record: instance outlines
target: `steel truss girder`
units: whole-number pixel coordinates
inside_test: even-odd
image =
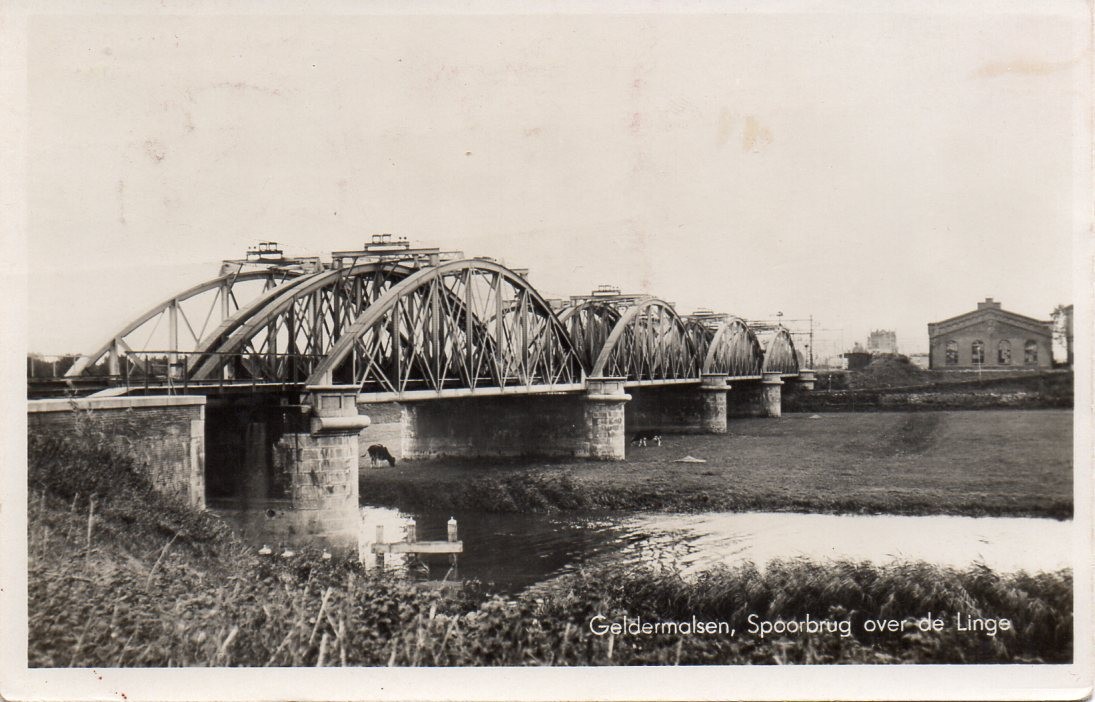
[[[648,298],[637,302],[621,314],[593,363],[590,373],[591,377],[611,376],[625,378],[630,381],[700,379],[704,355],[702,332],[684,322],[669,303],[656,298]]]
[[[199,381],[216,379],[225,373],[237,377],[285,382],[301,382],[336,343],[343,331],[364,310],[393,285],[411,275],[412,269],[395,263],[370,262],[357,265],[317,272],[263,300],[219,329],[219,335],[212,336],[193,360],[191,379]]]
[[[233,287],[239,283],[260,280],[264,280],[266,293],[303,274],[293,269],[261,269],[257,270],[233,271],[195,285],[156,304],[128,323],[94,351],[82,357],[66,372],[65,377],[76,377],[84,374],[87,369],[100,361],[104,355],[110,355],[112,376],[120,373],[117,369],[120,354],[138,352],[143,349],[133,347],[125,338],[159,315],[168,314],[170,323],[169,349],[157,349],[172,354],[183,352],[179,345],[178,323],[181,319],[199,344],[203,331],[196,332],[180,307],[180,303],[197,297],[212,290],[218,291],[205,318],[206,324],[212,315],[214,305],[219,306],[221,319],[225,321],[233,316],[230,307],[234,303],[239,311],[239,302],[234,298]],[[133,357],[133,362],[140,366],[143,362]]]
[[[626,307],[605,300],[586,300],[561,310],[558,315],[561,323],[565,326],[573,344],[578,353],[587,372],[591,371],[599,354]]]
[[[489,388],[539,390],[553,387],[569,391],[582,381],[582,365],[565,329],[544,299],[518,273],[485,259],[464,259],[424,269],[394,285],[359,315],[307,379],[307,385],[354,384],[364,393],[384,398],[437,397],[460,390],[481,392]]]
[[[779,373],[785,376],[798,376],[800,369],[799,357],[789,330],[783,327],[778,327],[762,335],[764,340],[764,362],[761,370],[766,373]]]
[[[709,335],[703,367],[704,374],[726,374],[732,379],[760,377],[764,361],[764,351],[756,335],[744,320],[736,317],[730,317],[721,321],[713,331],[709,328]]]

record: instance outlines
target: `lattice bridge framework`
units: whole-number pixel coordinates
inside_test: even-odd
[[[81,358],[66,375],[70,378],[103,377],[111,394],[303,389],[309,387],[354,386],[364,401],[379,402],[585,391],[590,379],[619,378],[627,387],[699,384],[709,375],[734,380],[758,380],[765,374],[797,379],[802,368],[789,331],[781,327],[754,328],[742,318],[709,312],[682,317],[671,303],[652,295],[627,295],[606,287],[564,302],[545,300],[527,280],[527,271],[508,268],[489,258],[465,258],[462,253],[412,247],[408,241],[381,234],[360,250],[333,252],[330,259],[288,257],[271,241],[251,249],[245,258],[225,261],[219,275],[157,303],[107,338],[97,349]]]

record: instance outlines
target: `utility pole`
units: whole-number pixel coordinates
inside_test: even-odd
[[[811,312],[809,319],[810,328],[809,335],[809,366],[812,370],[814,367],[814,332],[813,317]]]

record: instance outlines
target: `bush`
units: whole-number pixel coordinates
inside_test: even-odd
[[[71,435],[33,431],[28,434],[28,486],[31,494],[37,493],[51,500],[62,501],[75,511],[93,510],[109,516],[112,523],[132,527],[124,531],[136,537],[173,535],[185,542],[212,542],[227,536],[228,528],[212,515],[194,511],[155,491],[124,450],[105,436],[88,413],[77,422],[75,432]]]

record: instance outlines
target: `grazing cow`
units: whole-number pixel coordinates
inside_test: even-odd
[[[373,467],[377,467],[382,460],[387,461],[390,466],[394,467],[396,464],[396,460],[385,446],[378,444],[370,445],[367,450]]]
[[[632,440],[632,444],[644,447],[648,445],[648,440],[657,444],[655,445],[661,446],[661,435],[654,431],[640,431],[635,434]]]

